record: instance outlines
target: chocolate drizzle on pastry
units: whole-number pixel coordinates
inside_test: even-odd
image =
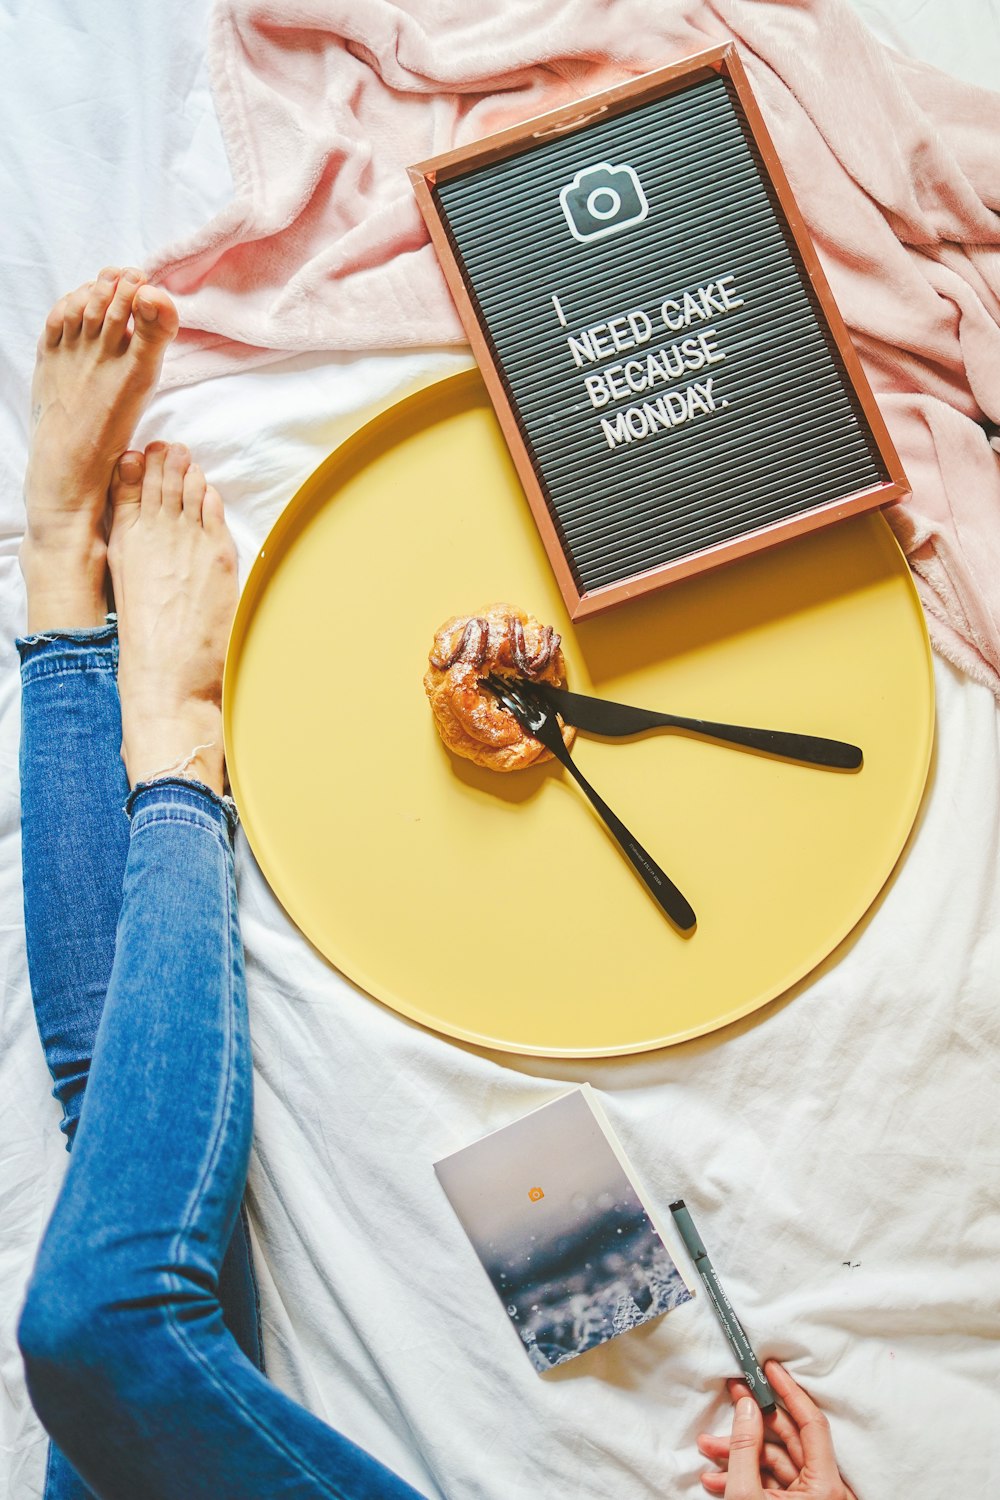
[[[561,643],[561,638],[550,625],[543,628],[536,653],[529,657],[527,653],[523,625],[516,617],[511,617],[509,622],[513,632],[513,644],[512,655],[516,666],[527,677],[537,677],[545,670]]]
[[[489,624],[483,617],[471,617],[467,622],[458,642],[445,657],[441,657],[433,650],[428,658],[432,665],[443,671],[447,670],[458,661],[462,660],[474,666],[480,666],[485,661],[489,636]],[[475,647],[471,642],[477,637]]]
[[[498,656],[505,645],[513,665],[525,676],[533,679],[541,676],[552,661],[561,644],[561,637],[548,625],[541,632],[536,651],[532,654],[528,653],[522,621],[509,615],[504,622],[503,640]],[[428,657],[431,665],[445,672],[460,661],[474,667],[483,666],[489,652],[489,622],[480,615],[468,619],[458,639],[445,655],[433,650]]]

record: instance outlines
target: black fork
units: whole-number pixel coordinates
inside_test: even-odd
[[[693,930],[697,920],[694,910],[681,892],[580,772],[565,745],[555,712],[521,682],[515,683],[491,674],[484,683],[528,734],[539,740],[570,773],[580,786],[663,911],[679,930],[686,932]]]

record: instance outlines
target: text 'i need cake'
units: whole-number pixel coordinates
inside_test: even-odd
[[[727,44],[411,168],[411,179],[572,618],[579,618],[659,586],[906,494],[906,480],[733,47]]]

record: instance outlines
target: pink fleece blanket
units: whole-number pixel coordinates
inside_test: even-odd
[[[943,654],[1000,694],[1000,464],[981,424],[1000,421],[1000,98],[882,48],[841,0],[424,0],[219,0],[212,23],[210,59],[218,108],[235,181],[233,202],[190,241],[171,248],[152,270],[180,304],[183,328],[166,375],[170,383],[192,380],[297,351],[460,343],[464,336],[410,191],[406,165],[723,40],[735,38],[788,176],[907,470],[914,497],[888,513],[913,567],[936,645]]]

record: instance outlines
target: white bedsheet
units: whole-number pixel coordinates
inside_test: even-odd
[[[678,1193],[688,1197],[760,1352],[782,1356],[829,1410],[842,1463],[862,1500],[991,1499],[1000,1492],[1000,1165],[995,1096],[998,1059],[1000,720],[991,695],[937,662],[938,747],[922,814],[895,877],[859,931],[804,984],[748,1022],[682,1047],[625,1060],[572,1064],[487,1054],[420,1029],[362,995],[317,957],[278,908],[241,841],[239,871],[257,1071],[257,1130],[250,1186],[272,1377],[425,1492],[453,1500],[518,1500],[528,1495],[634,1500],[700,1495],[695,1433],[728,1426],[720,1384],[731,1363],[705,1299],[539,1380],[521,1351],[435,1180],[430,1162],[585,1078],[593,1083],[661,1210]],[[21,1500],[40,1494],[45,1442],[27,1400],[13,1334],[18,1302],[66,1160],[31,1014],[23,945],[18,838],[18,679],[11,639],[23,625],[23,594],[16,562],[32,343],[50,302],[109,260],[137,261],[223,204],[230,185],[203,69],[204,0],[165,7],[8,0],[0,19],[7,65],[0,95],[3,288],[0,545],[0,1491]],[[225,497],[245,572],[283,501],[366,409],[419,379],[460,366],[461,354],[299,359],[156,398],[138,436],[186,440]],[[865,1],[861,11],[889,40],[989,86],[1000,80],[1000,11],[995,0],[952,7]]]

